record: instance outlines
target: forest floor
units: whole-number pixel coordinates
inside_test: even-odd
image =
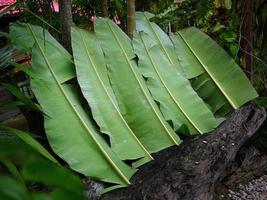
[[[267,175],[264,175],[260,177],[249,182],[245,184],[240,184],[234,189],[229,189],[227,194],[221,194],[219,197],[220,200],[267,200]]]

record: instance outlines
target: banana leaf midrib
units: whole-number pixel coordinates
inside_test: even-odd
[[[203,130],[202,132],[194,123],[190,118],[184,111],[181,107],[181,105],[176,100],[169,89],[166,85],[164,81],[163,79],[162,81],[162,77],[158,71],[154,62],[150,55],[146,45],[145,44],[143,39],[141,35],[141,40],[144,45],[145,49],[150,61],[151,62],[153,67],[157,74],[161,82],[164,86],[170,96],[175,103],[178,107],[179,109],[188,120],[193,126],[194,128],[202,134],[203,134]]]
[[[142,85],[139,80],[137,76],[135,70],[134,72],[132,64],[128,61],[130,60],[127,55],[123,47],[120,42],[121,41],[117,38],[116,34],[110,25],[106,20],[105,23],[107,23],[109,28],[111,31],[116,40],[123,52],[123,54],[126,58],[127,62],[130,67],[132,72],[133,72],[135,78],[138,82],[140,86],[142,92],[146,98],[147,101],[155,114],[156,114],[157,118],[168,134],[168,138],[169,136],[170,138],[174,143],[174,144],[178,145],[178,143],[176,141],[169,132],[167,127],[163,124],[153,106],[151,103],[151,102],[143,88]]]
[[[108,92],[104,84],[99,75],[98,71],[96,69],[95,63],[93,61],[86,45],[83,34],[79,30],[80,37],[81,35],[83,45],[86,50],[86,54],[89,59],[91,64],[92,64],[94,71],[97,77],[97,78],[101,84],[100,84],[104,90],[106,92],[104,92],[105,94],[111,102],[112,105],[116,111],[123,122],[124,124],[130,132],[132,137],[133,137],[142,149],[147,156],[152,160],[153,160],[153,158],[150,154],[141,143],[137,137],[135,135],[123,117],[118,109],[118,108],[115,103],[113,99]]]
[[[93,135],[90,130],[85,123],[82,118],[79,114],[70,100],[59,82],[57,79],[55,74],[52,69],[50,64],[45,55],[39,43],[37,38],[29,24],[27,24],[27,25],[33,36],[35,41],[39,48],[41,53],[44,58],[45,62],[47,65],[50,72],[61,92],[67,101],[73,111],[78,118],[81,122],[84,128],[89,134],[93,140],[99,148],[104,156],[119,175],[128,185],[130,184],[129,180],[124,175],[121,171],[115,164],[112,160],[107,154],[101,145]]]
[[[157,34],[152,25],[150,21],[144,13],[144,15],[145,17],[148,22],[149,25],[153,31],[154,36],[155,35],[163,50],[165,55],[166,55],[171,64],[174,64],[167,51],[165,48],[165,47]]]
[[[233,108],[236,109],[239,107],[233,103],[231,99],[226,93],[221,86],[217,81],[212,75],[209,71],[207,67],[206,67],[204,63],[202,63],[201,59],[197,56],[194,50],[192,49],[180,32],[178,32],[179,36],[181,37],[184,42],[188,47],[192,53],[196,58],[202,67],[204,68],[208,75],[214,83],[219,89],[220,91],[224,96]]]

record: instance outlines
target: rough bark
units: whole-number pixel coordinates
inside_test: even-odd
[[[243,14],[242,19],[243,17],[242,28],[242,36],[240,44],[242,52],[242,57],[244,58],[245,70],[246,73],[249,78],[252,79],[253,75],[253,29],[253,25],[254,5],[253,1],[249,0],[245,0],[244,2],[243,9]]]
[[[103,17],[108,17],[108,0],[102,0],[101,4],[102,2],[102,13]]]
[[[227,168],[221,176],[220,180],[215,187],[215,199],[225,199],[229,198],[225,195],[229,192],[229,190],[237,190],[240,184],[244,185],[253,180],[266,174],[267,170],[267,156],[265,152],[261,152],[253,146],[247,146],[241,148],[238,152],[234,162],[231,162],[227,167]]]
[[[153,155],[155,160],[141,167],[139,171],[131,178],[131,187],[116,190],[103,196],[102,200],[150,200],[209,200],[214,199],[214,191],[219,182],[225,178],[228,174],[229,168],[234,162],[238,151],[243,144],[253,135],[263,122],[266,114],[264,109],[253,104],[249,104],[236,111],[228,117],[226,121],[222,124],[211,134],[199,136],[187,139],[179,146],[169,148]]]
[[[132,38],[136,27],[135,12],[135,0],[127,0],[127,32],[129,37]]]
[[[72,15],[71,0],[60,0],[59,3],[60,20],[61,36],[61,44],[71,53],[72,53],[71,42],[71,27],[73,23]]]

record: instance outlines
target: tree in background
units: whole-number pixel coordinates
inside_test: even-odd
[[[135,12],[135,0],[127,0],[127,32],[130,38],[132,38],[136,27]]]
[[[253,20],[254,16],[253,15],[255,6],[252,0],[244,0],[243,4],[242,17],[241,25],[242,29],[242,36],[240,39],[241,56],[243,57],[243,62],[244,70],[249,78],[252,79],[253,77]]]
[[[108,17],[109,16],[108,13],[108,0],[102,0],[101,4],[102,2],[102,13],[103,17]]]
[[[60,21],[61,37],[61,42],[64,47],[71,53],[72,52],[71,47],[71,25],[73,24],[72,13],[72,7],[71,0],[61,0],[59,1],[60,15]]]

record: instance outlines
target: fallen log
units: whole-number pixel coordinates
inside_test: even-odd
[[[104,195],[100,200],[175,200],[209,200],[214,199],[214,194],[215,188],[222,179],[229,175],[229,167],[235,160],[236,154],[241,147],[258,129],[265,120],[266,114],[264,109],[252,103],[244,106],[230,115],[213,133],[186,139],[180,146],[171,147],[153,155],[155,160],[141,167],[139,171],[132,177],[131,184],[128,188],[124,188],[113,191]]]
[[[267,168],[267,156],[266,152],[262,152],[255,148],[254,146],[250,145],[248,146],[246,145],[238,151],[234,162],[229,163],[226,169],[217,182],[215,189],[215,195],[214,199],[218,200],[241,199],[266,199],[261,197],[251,198],[244,198],[244,188],[246,192],[250,192],[257,191],[256,193],[250,195],[267,196],[266,190],[267,188],[263,190],[259,188],[252,188],[258,186],[251,186],[248,188],[244,187],[244,185],[248,185],[250,182],[254,182],[258,183],[262,179],[266,180]],[[233,191],[239,191],[242,187],[242,193],[241,198],[229,198],[229,195],[233,197]],[[259,194],[260,189],[262,193],[263,194]]]

